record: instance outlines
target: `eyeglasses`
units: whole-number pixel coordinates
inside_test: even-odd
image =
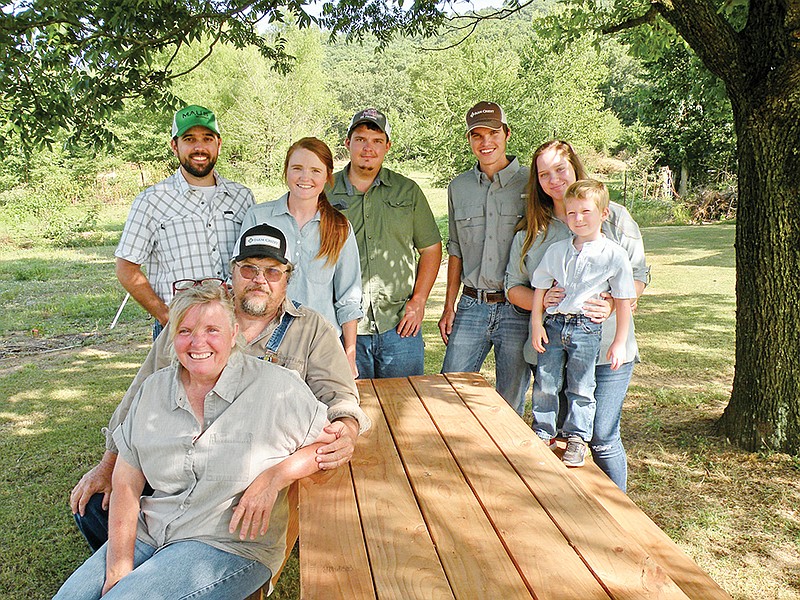
[[[173,294],[190,289],[196,286],[204,284],[208,282],[213,282],[219,285],[224,285],[225,281],[220,278],[204,278],[199,280],[189,279],[183,279],[173,282],[172,286]]]
[[[283,270],[275,267],[266,267],[262,268],[249,264],[243,264],[237,262],[236,265],[240,270],[241,275],[246,279],[251,280],[255,279],[261,273],[268,282],[275,283],[281,280],[284,275],[290,271],[290,269]]]

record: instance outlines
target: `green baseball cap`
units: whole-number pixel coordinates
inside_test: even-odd
[[[214,113],[210,110],[204,107],[197,105],[190,105],[176,112],[173,119],[172,130],[172,138],[182,136],[186,131],[195,126],[201,126],[210,130],[215,134],[220,135],[219,127]]]

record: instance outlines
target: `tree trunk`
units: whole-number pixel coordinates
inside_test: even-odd
[[[687,165],[686,160],[683,160],[681,166],[679,183],[679,187],[677,193],[680,198],[685,198],[688,191],[689,170]]]
[[[736,244],[737,275],[736,360],[732,396],[721,420],[722,430],[731,441],[749,450],[768,449],[793,453],[800,452],[800,270],[800,129],[797,90],[778,81],[766,93],[737,93],[729,88],[738,136],[738,198]]]

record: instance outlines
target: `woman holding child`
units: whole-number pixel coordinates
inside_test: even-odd
[[[352,228],[345,216],[331,205],[326,196],[325,185],[333,182],[333,158],[329,147],[317,138],[307,137],[294,142],[287,152],[284,164],[284,175],[289,191],[276,201],[259,204],[249,210],[242,223],[242,232],[258,224],[266,223],[281,230],[285,235],[294,272],[287,289],[287,296],[322,314],[340,333],[353,375],[357,376],[355,353],[358,320],[364,315],[361,309],[361,276],[358,249]]]
[[[317,444],[333,439],[322,431],[326,423],[326,405],[319,403],[295,373],[238,351],[238,327],[226,288],[211,280],[177,293],[170,306],[168,332],[177,361],[170,367],[157,371],[143,383],[124,421],[112,432],[120,452],[113,472],[108,541],[73,573],[56,595],[55,600],[169,598],[242,599],[261,587],[281,565],[284,556],[288,511],[286,488],[292,482],[317,470],[315,455]],[[146,481],[155,490],[151,496],[141,496]]]
[[[531,278],[548,247],[559,240],[569,239],[571,235],[567,220],[564,198],[567,188],[576,181],[588,178],[582,163],[568,142],[552,140],[539,147],[533,154],[526,217],[521,221],[512,244],[506,278],[507,295],[510,301],[523,309],[532,310],[534,293],[530,286]],[[625,346],[625,363],[613,370],[607,355],[616,330],[616,316],[609,301],[591,298],[585,302],[583,313],[595,321],[604,321],[600,357],[595,369],[595,387],[596,410],[590,447],[595,462],[624,492],[627,482],[627,461],[619,430],[622,407],[638,352],[631,322]],[[647,282],[649,269],[646,265],[642,240],[638,227],[624,206],[611,202],[608,217],[602,225],[603,235],[624,247],[631,262],[637,295],[641,294]],[[559,304],[564,297],[564,288],[554,288],[545,295],[545,305],[552,306]],[[529,339],[525,346],[525,358],[532,366],[538,362],[537,352]]]

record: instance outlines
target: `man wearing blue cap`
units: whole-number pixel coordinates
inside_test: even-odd
[[[236,241],[244,215],[254,203],[252,192],[247,188],[223,178],[214,169],[221,145],[220,129],[215,114],[203,106],[192,105],[175,112],[170,147],[181,164],[176,173],[142,192],[133,202],[116,252],[116,274],[123,287],[155,318],[154,339],[168,319],[168,305],[173,293],[172,282],[184,279],[227,278],[231,250]],[[145,265],[146,275],[140,268]]]

